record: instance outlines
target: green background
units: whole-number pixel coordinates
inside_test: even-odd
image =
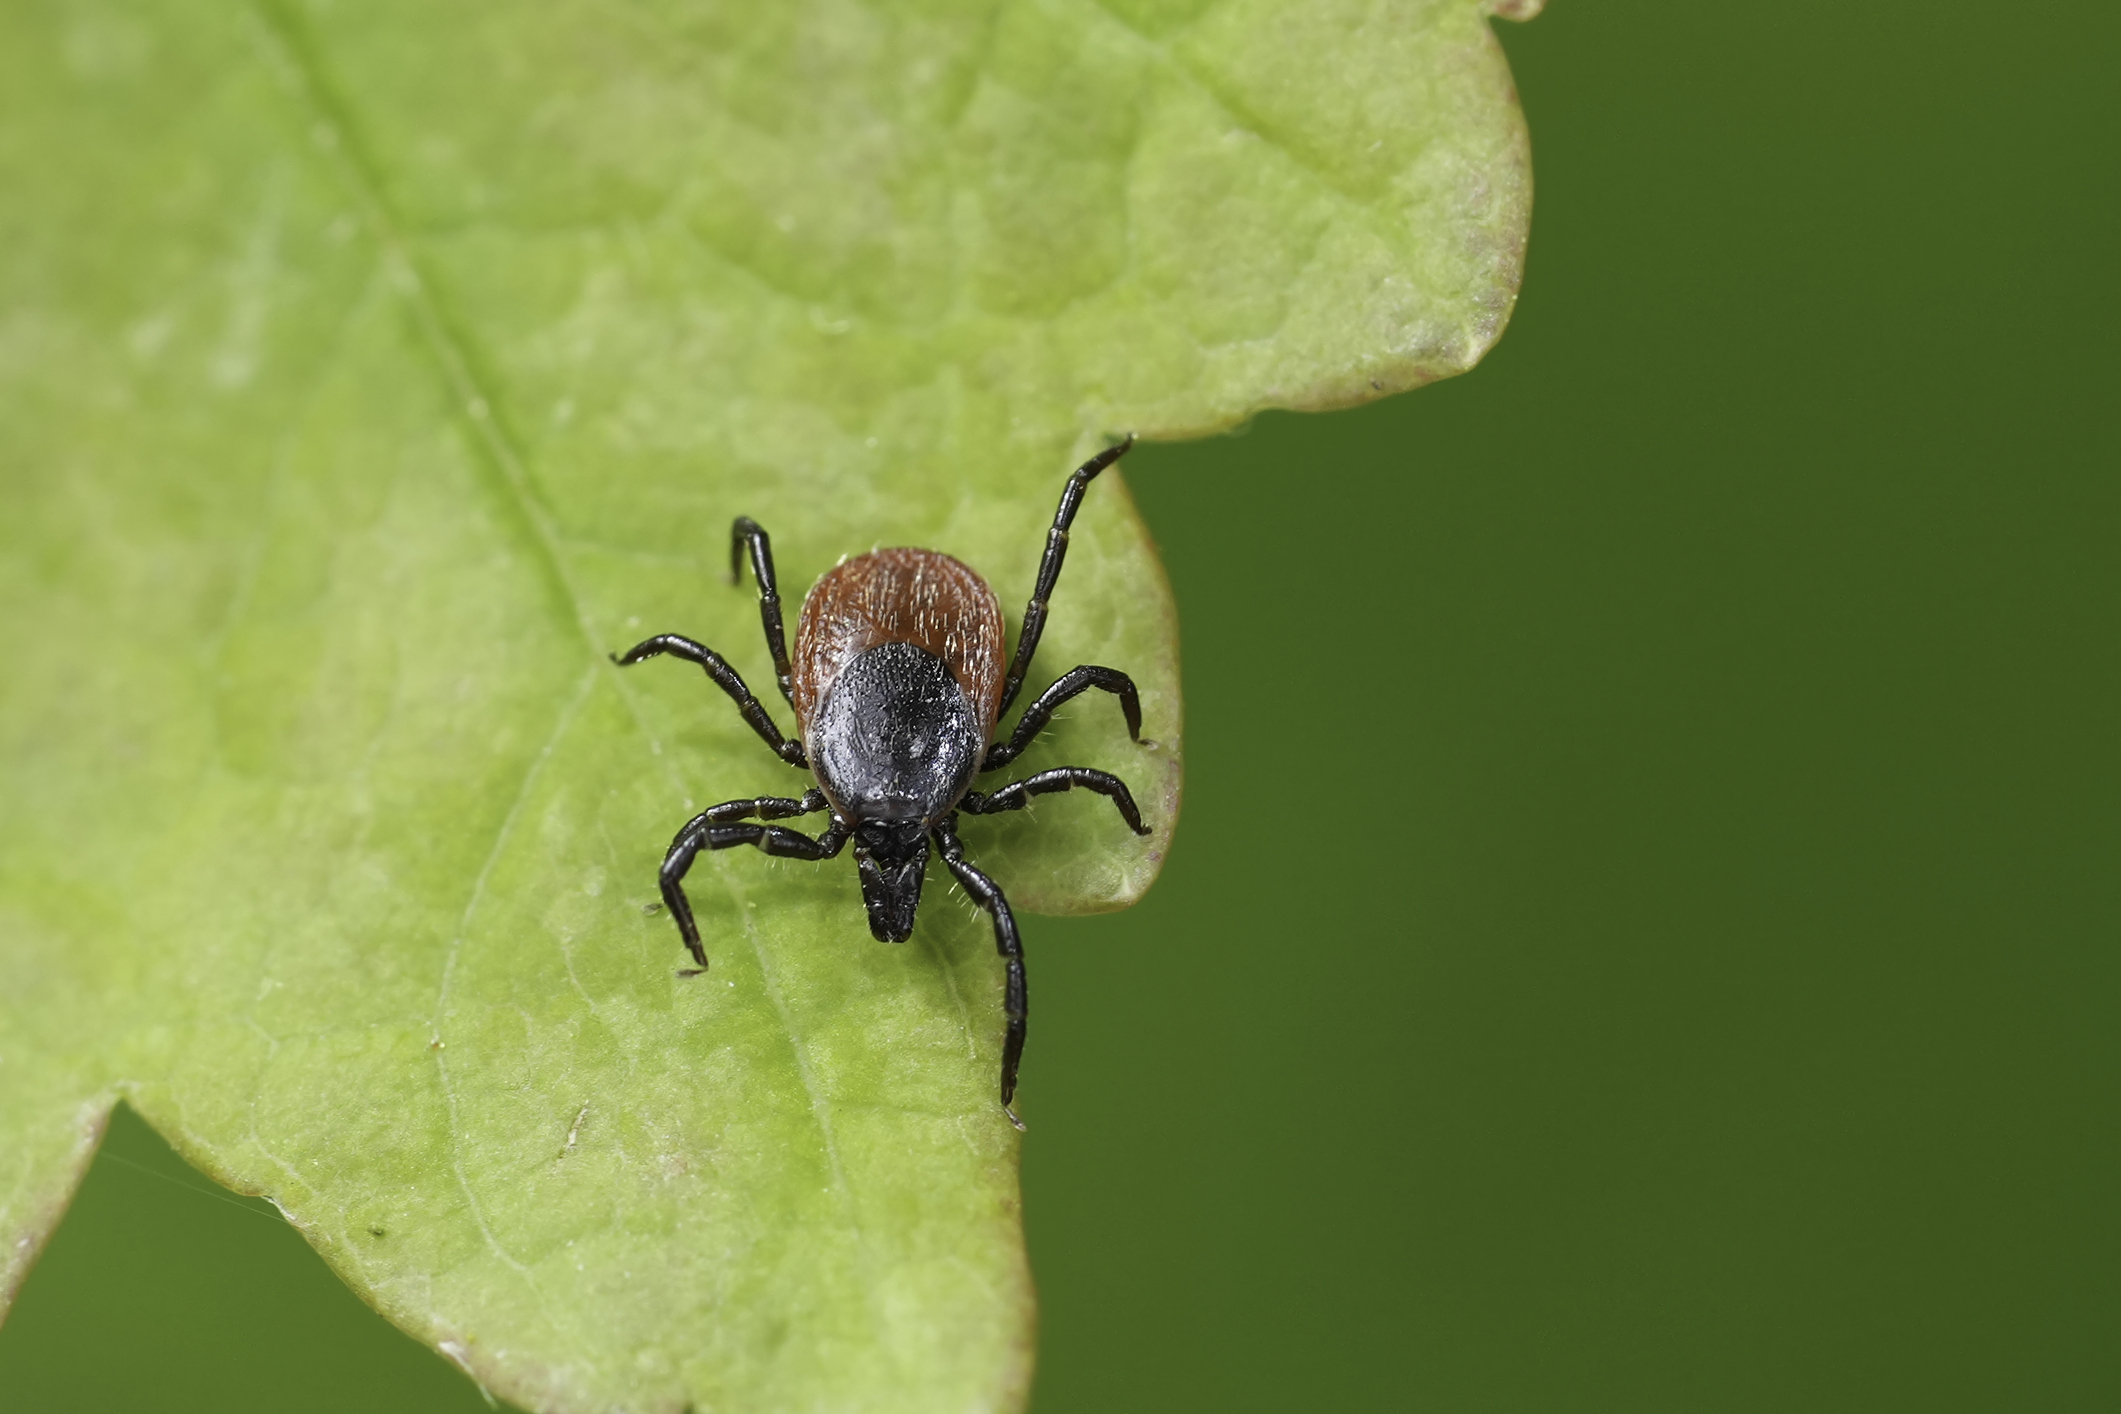
[[[1129,914],[1027,924],[1037,1010],[1025,1086],[1027,1223],[1044,1306],[1037,1414],[1173,1410],[2111,1410],[2121,1403],[2121,1249],[2116,1214],[2117,634],[2121,627],[2117,116],[2121,21],[2110,7],[1791,4],[1695,7],[1566,0],[1529,27],[1502,27],[1533,127],[1538,193],[1529,275],[1511,332],[1473,375],[1351,414],[1263,417],[1246,437],[1138,451],[1127,466],[1180,600],[1190,721],[1187,811],[1165,879]],[[0,1405],[9,1410],[480,1410],[469,1382],[364,1311],[286,1227],[215,1199],[126,1115],[0,1337]]]

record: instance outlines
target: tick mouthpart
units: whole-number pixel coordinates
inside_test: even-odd
[[[858,827],[855,853],[871,935],[881,942],[902,943],[910,938],[918,911],[929,848],[924,829],[918,821],[871,822]]]

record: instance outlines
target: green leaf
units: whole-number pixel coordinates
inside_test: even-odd
[[[987,573],[1015,621],[1066,469],[1116,432],[1186,436],[1233,426],[1259,407],[1347,404],[1464,369],[1498,336],[1517,285],[1528,197],[1525,139],[1500,53],[1472,0],[654,5],[30,3],[0,10],[0,772],[0,1292],[16,1289],[122,1095],[207,1173],[273,1200],[366,1299],[499,1392],[533,1407],[1012,1409],[1028,1384],[1032,1301],[1017,1213],[1018,1137],[996,1105],[1000,972],[986,924],[938,881],[910,945],[868,939],[852,868],[716,854],[691,875],[715,970],[688,980],[670,919],[649,914],[662,846],[690,812],[720,798],[801,789],[707,682],[666,659],[619,673],[604,654],[659,629],[701,637],[767,684],[754,597],[724,580],[727,524],[743,512],[769,527],[790,598],[841,556],[896,542],[946,549]],[[1152,743],[1132,745],[1109,699],[1082,702],[1022,765],[1096,764],[1130,779],[1156,832],[1137,842],[1102,800],[1080,794],[965,829],[969,848],[1025,910],[1123,907],[1154,878],[1178,814],[1179,708],[1173,606],[1146,533],[1116,472],[1090,489],[1040,659],[1040,681],[1081,660],[1134,673]],[[1040,1058],[1034,1032],[1023,1093],[1035,1118]]]

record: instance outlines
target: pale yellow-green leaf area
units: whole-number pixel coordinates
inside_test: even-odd
[[[502,1396],[535,1410],[1017,1410],[1031,1376],[1033,1305],[1017,1207],[1018,1136],[997,1104],[1002,975],[988,924],[937,869],[909,944],[869,938],[853,865],[713,853],[688,881],[714,965],[690,978],[655,878],[673,831],[712,802],[805,789],[696,670],[666,659],[619,671],[606,655],[656,631],[686,632],[726,654],[787,728],[750,589],[727,580],[729,522],[744,513],[770,529],[788,604],[842,557],[897,543],[951,552],[990,578],[1015,627],[1065,473],[1117,434],[1172,437],[1229,428],[1260,408],[1344,405],[1465,369],[1498,337],[1518,285],[1529,198],[1526,141],[1505,65],[1476,0],[906,0],[890,4],[20,0],[0,12],[0,1295],[17,1290],[121,1097],[222,1182],[271,1197],[363,1297]],[[1067,762],[1126,778],[1154,831],[1137,840],[1103,799],[1080,792],[962,827],[968,851],[1025,911],[1120,908],[1150,886],[1177,824],[1181,741],[1176,618],[1153,548],[1116,470],[1089,489],[1030,689],[1085,661],[1125,669],[1140,683],[1146,741],[1134,744],[1109,697],[1082,698],[1002,779]],[[1035,1124],[1040,1062],[1035,1011],[1021,1103]]]

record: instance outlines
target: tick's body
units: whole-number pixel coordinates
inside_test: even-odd
[[[977,575],[952,557],[918,549],[886,549],[845,562],[826,575],[807,596],[799,622],[793,668],[794,708],[811,750],[811,767],[836,821],[854,822],[854,842],[873,934],[881,941],[901,942],[911,935],[933,828],[951,817],[977,774],[999,710],[1004,668],[1003,620],[995,595]]]
[[[842,563],[814,585],[801,610],[792,664],[786,649],[770,543],[763,529],[741,517],[732,528],[732,570],[748,547],[761,595],[762,620],[781,690],[795,711],[802,739],[786,740],[736,672],[712,650],[674,634],[648,639],[619,659],[622,666],[662,653],[694,661],[735,700],[743,716],[785,762],[810,769],[818,784],[801,799],[766,797],[726,802],[688,821],[671,845],[661,873],[662,892],[701,971],[708,962],[681,882],[699,851],[751,844],[770,854],[823,860],[854,844],[871,932],[879,941],[904,942],[913,930],[930,844],[974,901],[990,914],[1008,972],[1001,1094],[1005,1109],[1013,1095],[1028,1013],[1021,946],[1007,902],[994,882],[965,860],[955,829],[957,812],[985,814],[1023,808],[1030,796],[1079,786],[1110,797],[1137,834],[1147,834],[1125,784],[1101,770],[1055,767],[986,795],[969,789],[976,774],[1008,763],[1030,743],[1062,702],[1093,686],[1119,695],[1131,734],[1139,740],[1140,708],[1132,680],[1114,669],[1081,665],[1054,683],[1026,710],[1006,744],[993,742],[997,721],[1016,696],[1032,661],[1084,487],[1131,445],[1131,439],[1078,468],[1063,493],[1013,660],[1006,663],[1004,622],[994,594],[976,573],[950,556],[919,549],[881,549]],[[829,810],[832,822],[816,839],[786,827],[735,822],[779,819]]]

